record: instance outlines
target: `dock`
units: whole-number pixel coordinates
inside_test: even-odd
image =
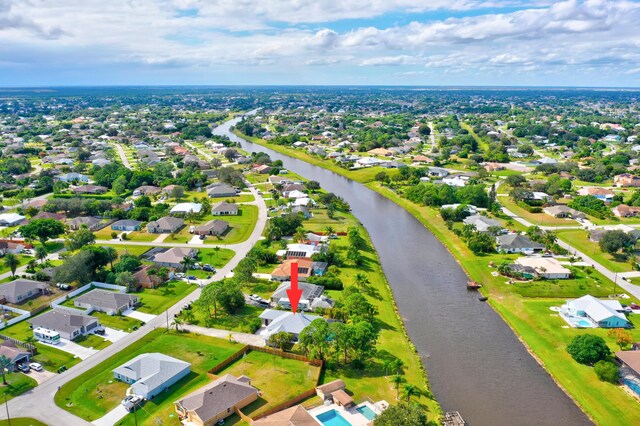
[[[454,411],[450,412],[445,412],[443,422],[442,421],[443,426],[466,426],[466,423],[458,411]]]

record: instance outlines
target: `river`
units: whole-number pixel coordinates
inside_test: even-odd
[[[244,150],[266,152],[274,159],[282,159],[286,168],[308,179],[320,182],[323,188],[345,198],[350,204],[354,214],[368,230],[381,261],[409,335],[419,352],[428,373],[432,390],[444,411],[458,410],[470,426],[509,425],[520,426],[537,425],[592,425],[586,416],[537,363],[498,314],[488,305],[479,301],[477,294],[466,290],[467,276],[453,257],[432,233],[401,207],[366,187],[337,174],[237,137],[229,129],[241,119],[237,118],[226,122],[214,130],[214,134],[224,135],[241,144]]]

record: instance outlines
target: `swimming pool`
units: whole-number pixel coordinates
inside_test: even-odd
[[[370,407],[366,405],[363,405],[358,407],[355,409],[369,420],[373,420],[376,418],[376,414]]]
[[[637,382],[633,380],[624,378],[626,379],[623,379],[623,383],[628,386],[631,390],[640,396],[640,383]]]
[[[351,424],[335,410],[332,410],[325,412],[316,416],[321,423],[326,426],[351,426]]]
[[[580,320],[576,322],[576,324],[578,327],[591,328],[592,326],[592,325],[589,321],[582,319],[580,319]]]

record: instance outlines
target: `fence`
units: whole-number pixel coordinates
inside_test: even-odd
[[[28,350],[32,352],[32,354],[38,353],[37,352],[37,348],[35,345],[21,341],[17,339],[1,334],[0,333],[0,338],[4,340],[10,341],[19,346],[23,347]]]
[[[9,326],[26,319],[30,317],[31,313],[28,311],[4,305],[0,305],[0,309],[4,312],[9,311],[19,314],[17,316],[7,321],[0,320],[0,329],[2,329]]]
[[[306,362],[314,366],[318,367],[322,367],[323,362],[318,359],[310,359],[304,356],[282,351],[276,349],[265,347],[259,347],[251,345],[247,345],[251,351],[253,350],[279,356],[285,358]]]
[[[94,310],[92,309],[83,310],[70,307],[62,306],[62,303],[84,292],[93,288],[103,288],[113,290],[117,290],[121,292],[125,292],[127,287],[110,284],[98,282],[95,281],[78,288],[59,298],[51,302],[50,307],[56,309],[60,309],[65,310],[74,314],[89,314]]]
[[[216,374],[220,371],[224,369],[238,359],[244,356],[250,349],[248,344],[217,365],[212,368],[208,373],[212,375]]]
[[[252,418],[254,421],[275,413],[291,407],[301,402],[306,399],[316,395],[316,391],[315,388],[312,388],[299,395],[274,407],[259,414]]]

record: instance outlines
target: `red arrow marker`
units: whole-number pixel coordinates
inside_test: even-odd
[[[303,291],[298,288],[298,265],[297,261],[291,263],[291,284],[290,289],[286,290],[291,306],[294,315],[297,311],[298,305]]]

